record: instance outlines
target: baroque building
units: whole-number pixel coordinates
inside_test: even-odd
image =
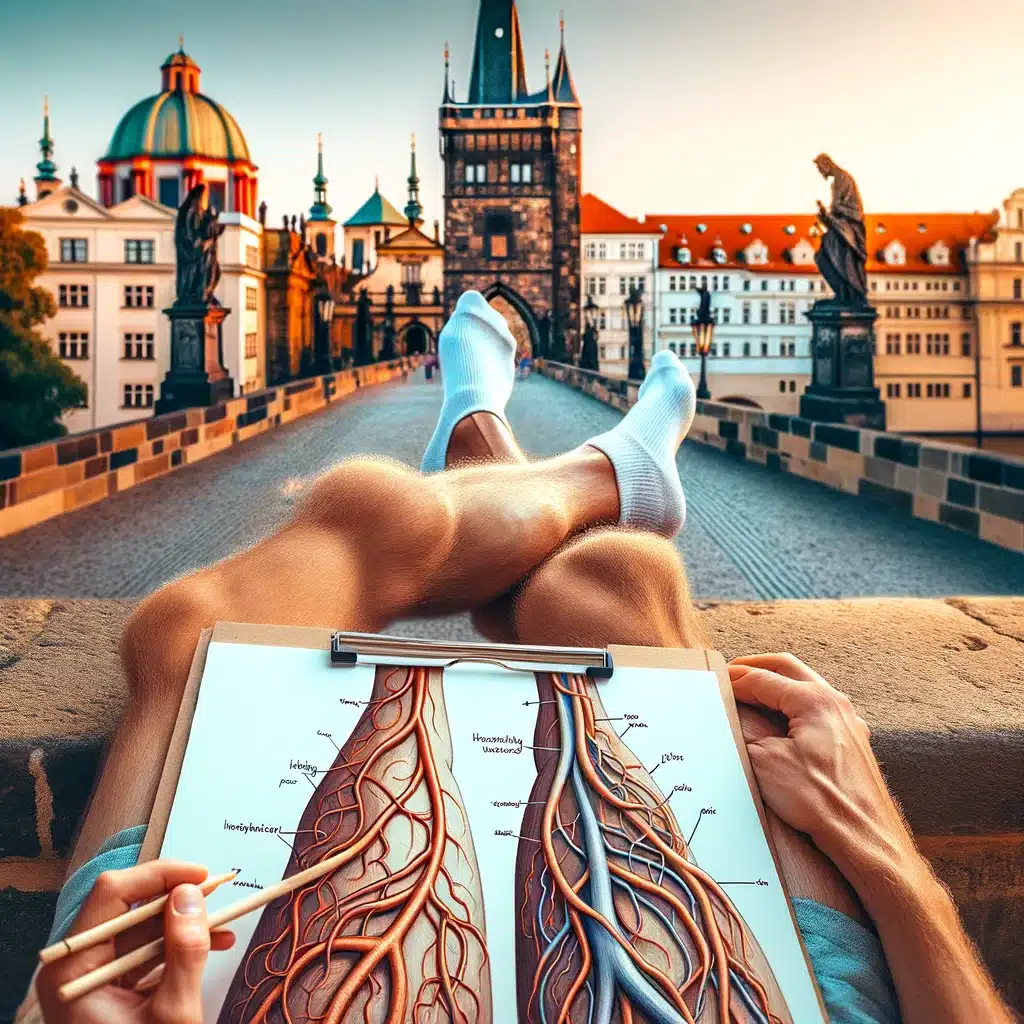
[[[509,316],[513,332],[526,336],[535,352],[568,355],[580,351],[580,219],[582,163],[582,108],[569,67],[563,25],[561,46],[553,77],[548,62],[544,88],[529,92],[516,0],[481,0],[469,88],[465,101],[454,97],[447,49],[443,98],[439,116],[441,156],[444,162],[445,220],[445,308],[449,313],[464,290],[477,289]]]

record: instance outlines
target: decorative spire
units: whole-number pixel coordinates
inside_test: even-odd
[[[515,0],[481,0],[479,14],[468,102],[475,105],[503,105],[521,102],[528,94],[520,24]]]
[[[327,190],[328,180],[324,174],[323,161],[323,150],[322,133],[317,133],[318,157],[317,173],[313,180],[315,195],[315,200],[310,210],[310,221],[325,221],[331,218],[332,208],[327,201]]]
[[[545,49],[545,65],[546,87],[547,99],[550,103],[554,100],[554,93],[552,88],[552,84],[550,62],[551,55],[549,49]]]
[[[378,194],[380,192],[379,181],[379,172],[375,176],[375,194]]]
[[[48,102],[48,97],[44,97],[44,120],[43,135],[39,142],[42,159],[37,165],[38,173],[34,180],[38,184],[44,182],[57,182],[56,172],[57,168],[52,159],[54,144],[50,134],[50,128]]]
[[[179,34],[178,40],[179,42],[179,51],[177,52],[184,54],[183,34]]]
[[[21,178],[19,184],[18,205],[22,207],[28,204],[28,200],[26,192],[26,186],[24,178]]]
[[[565,39],[565,23],[564,12],[561,13],[560,24],[561,45],[553,85],[553,92],[555,101],[561,104],[580,106],[580,102],[569,67]]]
[[[416,142],[414,133],[411,138],[411,168],[408,180],[409,192],[409,201],[404,212],[413,227],[418,227],[422,220],[423,209],[420,200],[419,190],[420,186],[420,179],[417,172],[416,151]]]
[[[442,104],[446,106],[452,102],[452,96],[450,80],[450,49],[449,44],[446,40],[444,50],[445,69],[444,80],[444,92]]]

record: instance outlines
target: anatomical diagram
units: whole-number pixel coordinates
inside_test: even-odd
[[[518,923],[516,946],[519,1020],[533,1024],[674,1022],[698,1024],[791,1024],[791,1017],[761,949],[721,887],[695,863],[666,798],[608,722],[596,687],[581,676],[537,675],[540,703],[534,743],[538,775],[524,818],[516,872]]]
[[[467,1024],[491,1020],[491,980],[485,941],[483,900],[470,830],[452,771],[451,739],[442,691],[442,671],[417,668],[379,668],[369,705],[330,769],[324,771],[302,817],[285,878],[335,857],[341,862],[327,875],[268,905],[232,982],[218,1024],[345,1024],[389,1024],[452,1021]]]

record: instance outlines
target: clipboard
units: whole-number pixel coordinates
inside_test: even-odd
[[[394,664],[394,655],[380,654],[380,650],[393,651],[395,645],[407,646],[410,652],[406,665],[421,665],[424,659],[438,666],[468,660],[511,666],[510,659],[524,672],[553,671],[554,665],[542,659],[559,657],[559,667],[580,671],[587,662],[606,666],[589,677],[598,686],[612,675],[612,667],[707,672],[714,674],[745,779],[777,874],[824,1021],[829,1019],[796,918],[789,890],[746,746],[725,660],[720,653],[706,649],[632,647],[612,645],[605,651],[571,648],[518,648],[513,645],[447,644],[359,634],[342,634],[326,628],[220,623],[200,634],[164,764],[139,861],[144,863],[158,858],[164,841],[196,709],[209,648],[211,642],[323,651],[325,660],[340,664],[354,664],[350,658],[337,659],[337,652],[347,646],[357,648],[363,663]],[[453,646],[463,653],[459,658],[452,655]],[[515,657],[518,650],[525,652],[522,659]],[[535,667],[547,663],[547,669]]]

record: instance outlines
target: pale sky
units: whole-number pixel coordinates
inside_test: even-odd
[[[811,161],[823,149],[857,178],[868,209],[880,212],[993,209],[1024,180],[1024,0],[630,0],[519,0],[530,89],[543,86],[545,47],[558,51],[558,7],[565,6],[571,67],[584,105],[584,187],[627,212],[812,212],[826,189]],[[95,195],[95,168],[121,115],[136,101],[159,90],[159,66],[184,32],[186,49],[203,68],[202,90],[235,114],[260,170],[260,190],[272,221],[310,207],[317,131],[324,132],[330,201],[342,222],[369,196],[378,171],[384,192],[400,209],[405,203],[409,134],[417,133],[426,218],[440,217],[436,111],[441,96],[444,42],[450,40],[457,95],[465,97],[479,0],[306,0],[302,2],[182,0],[159,6],[132,0],[0,0],[0,203],[14,201],[19,177],[34,175],[43,95],[49,93],[57,162],[64,179],[76,163],[85,190]]]

